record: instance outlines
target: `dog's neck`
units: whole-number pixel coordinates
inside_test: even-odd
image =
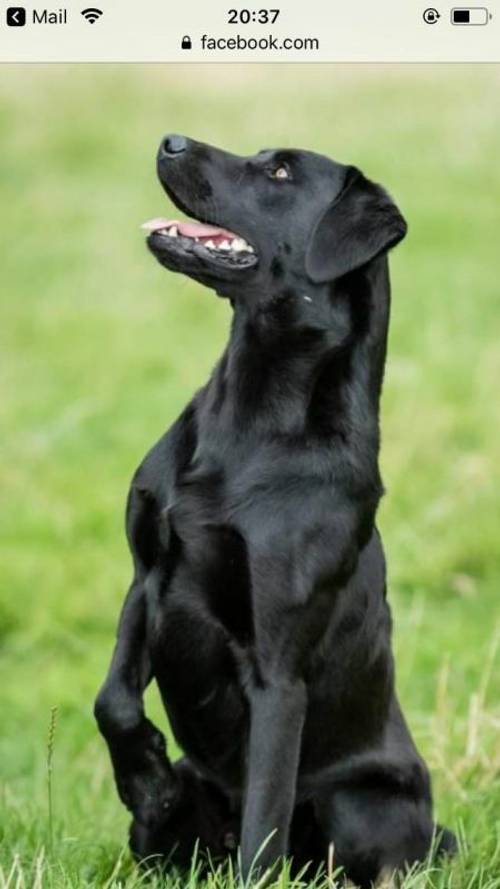
[[[378,452],[378,426],[379,404],[385,359],[389,309],[389,282],[386,257],[381,257],[363,270],[338,282],[313,291],[286,289],[253,302],[251,306],[235,301],[230,340],[209,384],[212,415],[235,429],[253,427],[273,434],[317,438],[324,442],[371,438]]]

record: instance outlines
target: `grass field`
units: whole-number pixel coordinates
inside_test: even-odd
[[[410,875],[407,887],[500,888],[500,679],[498,667],[500,560],[500,276],[499,253],[500,158],[499,70],[493,68],[211,67],[30,67],[2,69],[0,80],[0,203],[3,229],[0,245],[2,398],[0,659],[1,743],[0,887],[137,887],[141,882],[125,850],[127,816],[116,796],[107,756],[92,719],[92,701],[110,656],[117,616],[131,570],[123,533],[123,509],[128,482],[141,457],[208,374],[226,338],[229,307],[202,288],[164,272],[146,253],[138,224],[168,209],[154,176],[154,151],[163,132],[175,130],[246,153],[276,144],[310,147],[356,164],[392,190],[410,223],[410,236],[393,256],[393,316],[383,406],[383,472],[388,492],[379,514],[389,565],[400,695],[417,742],[432,768],[438,817],[459,832],[463,852],[453,865]],[[151,714],[166,725],[153,689],[148,697]],[[52,706],[58,709],[49,755],[47,738]],[[48,805],[47,758],[51,759],[52,817]],[[223,888],[233,881],[218,873],[209,885]]]

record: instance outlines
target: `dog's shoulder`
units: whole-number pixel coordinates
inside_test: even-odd
[[[197,437],[196,428],[196,395],[172,426],[163,435],[148,452],[133,476],[128,495],[126,511],[126,533],[137,568],[144,570],[153,562],[158,543],[167,543],[162,539],[168,532],[168,523],[162,520],[166,514],[172,499],[172,491],[176,477],[186,463],[190,460],[196,446]]]
[[[195,396],[172,425],[153,446],[148,452],[134,474],[130,485],[129,500],[153,498],[160,503],[165,503],[168,499],[168,494],[172,487],[179,472],[189,461],[195,449],[197,441],[197,406],[198,396]]]

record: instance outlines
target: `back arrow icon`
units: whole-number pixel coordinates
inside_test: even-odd
[[[6,21],[8,26],[15,27],[23,27],[26,23],[26,9],[23,7],[9,7],[6,11]]]

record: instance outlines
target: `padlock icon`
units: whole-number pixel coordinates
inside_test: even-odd
[[[184,50],[188,50],[192,49],[192,43],[191,38],[187,35],[186,35],[182,37],[181,45],[181,49]]]

